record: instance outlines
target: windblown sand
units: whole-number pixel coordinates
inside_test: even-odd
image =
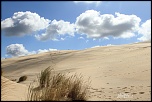
[[[151,101],[151,42],[144,42],[140,43],[129,44],[116,46],[105,46],[87,49],[85,50],[72,50],[56,51],[33,55],[16,58],[5,59],[1,61],[2,68],[4,77],[1,78],[2,81],[8,81],[7,87],[1,89],[3,94],[1,96],[2,100],[26,100],[27,89],[29,84],[34,80],[35,80],[40,71],[50,66],[57,72],[74,74],[79,73],[84,76],[84,80],[88,80],[89,76],[91,81],[90,96],[89,100],[97,101],[96,100],[102,101],[125,100],[133,100],[131,101],[142,100],[140,101],[146,100]],[[15,83],[18,81],[19,77],[25,75],[28,77],[27,80],[20,83]],[[15,81],[9,81],[17,79]]]

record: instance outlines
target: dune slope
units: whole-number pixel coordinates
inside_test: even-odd
[[[86,81],[90,76],[91,83],[91,87],[90,92],[91,90],[90,99],[88,100],[100,100],[104,101],[109,100],[151,100],[151,46],[151,42],[145,42],[143,43],[138,43],[130,44],[115,46],[105,46],[87,49],[86,50],[70,51],[71,50],[49,52],[36,55],[33,55],[16,58],[5,59],[1,61],[2,69],[4,73],[3,76],[11,80],[17,79],[21,76],[26,75],[28,76],[27,80],[20,83],[27,85],[35,79],[40,71],[48,67],[49,66],[53,67],[55,71],[65,73],[70,72],[70,74],[79,73],[83,75]]]

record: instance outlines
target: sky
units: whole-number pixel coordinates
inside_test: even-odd
[[[127,44],[144,41],[151,40],[151,1],[30,1],[2,1],[1,4],[1,58],[8,58],[28,55],[41,53],[50,51],[65,50],[81,50],[89,48],[97,47],[101,46],[118,45]]]

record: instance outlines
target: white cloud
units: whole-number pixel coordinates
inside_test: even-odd
[[[57,51],[57,49],[49,49],[49,51]]]
[[[107,37],[102,38],[105,40],[109,40],[109,38]]]
[[[136,32],[138,30],[141,19],[135,15],[128,15],[117,13],[115,13],[115,16],[111,14],[105,14],[101,15],[100,12],[98,12],[94,10],[88,10],[78,16],[76,19],[76,31],[79,33],[86,34],[88,38],[104,38],[110,36],[124,38],[129,38],[134,36],[134,32]]]
[[[92,48],[96,48],[101,46],[98,45],[96,46],[90,47]]]
[[[87,38],[93,38],[93,40],[101,39],[105,40],[109,40],[108,36],[111,36],[115,38],[113,39],[124,38],[130,38],[135,36],[137,31],[139,35],[143,35],[140,37],[136,39],[141,40],[139,41],[151,40],[151,20],[152,19],[148,20],[139,27],[139,26],[141,19],[135,15],[127,15],[116,12],[115,15],[109,14],[102,14],[101,16],[100,12],[93,10],[88,10],[78,16],[75,23],[71,23],[67,21],[62,20],[56,21],[58,20],[53,20],[53,21],[46,19],[43,18],[45,17],[40,17],[37,13],[33,13],[29,11],[23,12],[17,12],[10,18],[6,18],[8,19],[1,20],[1,28],[5,35],[8,36],[22,36],[30,34],[33,32],[43,30],[44,32],[45,33],[35,35],[36,39],[40,40],[41,41],[52,40],[56,41],[63,40],[68,36],[69,37],[73,37],[75,32],[82,35],[83,34],[87,36]],[[76,3],[82,2],[87,3],[101,3],[101,1],[73,1]],[[84,39],[83,37],[79,37],[78,39]],[[88,40],[86,40],[87,44]]]
[[[28,55],[36,54],[38,52],[34,51],[29,52],[28,50]]]
[[[52,51],[57,51],[57,49],[50,49],[46,50],[48,49],[42,49],[44,50],[40,49],[37,51],[38,54],[41,53]]]
[[[23,45],[24,44],[12,44],[6,47],[7,56],[10,55],[13,57],[22,56],[30,55],[33,54],[37,54],[51,51],[57,51],[57,49],[51,49],[51,48],[47,50],[48,49],[42,49],[44,50],[40,49],[37,51],[29,51],[26,49],[25,48]]]
[[[96,4],[96,6],[99,6],[101,3],[101,1],[74,1],[74,3],[78,3],[91,4]]]
[[[70,24],[70,22],[66,22],[62,20],[59,21],[53,20],[50,25],[46,28],[46,32],[40,35],[37,35],[35,36],[37,39],[43,41],[52,39],[50,40],[57,40],[58,35],[59,36],[62,36],[66,34],[71,35],[69,36],[74,36],[75,29],[75,25],[74,24]]]
[[[108,46],[115,46],[117,45],[110,44],[105,45]]]
[[[46,28],[48,25],[50,21],[51,20],[45,19],[44,18],[39,16],[37,13],[33,13],[29,11],[25,11],[27,12],[18,12],[14,13],[14,15],[10,18],[4,19],[6,20],[1,21],[1,29],[5,32],[3,33],[7,36],[23,36],[28,34],[32,34],[30,33],[41,30]]]
[[[151,19],[148,20],[142,24],[138,32],[139,35],[142,35],[142,37],[138,38],[137,39],[141,41],[144,41],[151,40]]]
[[[124,38],[130,38],[135,36],[135,34],[131,32],[126,32],[126,33],[121,35],[117,37],[114,37],[114,39],[122,38],[126,39]]]
[[[65,38],[61,38],[61,40],[65,40]]]
[[[84,37],[80,37],[77,39],[84,39]]]
[[[36,52],[41,53],[47,52],[49,51],[45,49],[43,50],[40,49]]]
[[[24,46],[22,45],[24,44],[12,44],[8,46],[7,45],[6,50],[7,54],[13,56],[11,57],[20,56],[28,55],[29,51],[28,53],[28,49],[27,51]]]
[[[94,41],[99,40],[97,41],[105,40],[109,40],[109,38],[107,37],[103,37],[103,39],[99,38],[95,38],[91,39]]]

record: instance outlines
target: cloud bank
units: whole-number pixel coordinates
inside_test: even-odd
[[[46,32],[40,35],[36,35],[35,37],[39,40],[43,41],[48,40],[57,40],[57,37],[60,36],[65,36],[63,35],[67,34],[71,36],[74,36],[75,29],[75,25],[74,24],[70,24],[70,22],[66,22],[62,20],[59,21],[53,20],[50,25],[46,28]]]
[[[138,32],[139,35],[142,35],[142,37],[138,38],[138,40],[143,41],[151,40],[151,19],[148,20],[144,23],[142,24]]]
[[[28,50],[26,50],[24,46],[22,45],[24,44],[12,44],[8,46],[7,45],[6,50],[7,54],[13,56],[11,57],[20,56],[28,55],[29,54]]]
[[[31,51],[31,52],[26,49],[25,48],[23,45],[24,44],[10,44],[12,45],[8,45],[6,48],[7,55],[9,55],[13,57],[24,56],[33,54],[37,54],[51,51],[57,51],[57,49],[47,49],[49,50],[46,49],[42,50],[42,49],[37,50],[39,51]]]
[[[18,12],[14,13],[14,15],[10,18],[4,19],[6,20],[1,21],[1,28],[4,32],[6,36],[23,36],[28,34],[32,34],[30,33],[41,30],[46,28],[48,25],[50,21],[51,20],[45,19],[43,18],[45,17],[40,17],[37,13],[33,13],[29,11],[25,11],[27,12]]]
[[[93,48],[102,47],[99,45],[95,45],[97,46],[90,47]]]
[[[81,14],[77,17],[75,22],[73,23],[67,22],[69,21],[59,20],[60,21],[54,20],[52,21],[48,19],[44,19],[44,17],[40,17],[37,13],[33,13],[29,11],[23,12],[16,12],[12,17],[1,21],[1,30],[5,32],[3,33],[7,36],[22,36],[32,34],[32,33],[37,31],[44,30],[44,33],[39,34],[35,35],[36,39],[41,41],[52,40],[56,41],[60,40],[64,40],[68,36],[74,36],[75,34],[76,33],[82,35],[86,35],[87,38],[98,39],[102,39],[100,38],[106,39],[108,40],[110,36],[117,39],[118,38],[124,38],[124,39],[133,37],[137,35],[142,36],[136,39],[143,41],[151,39],[151,19],[148,20],[140,25],[141,19],[135,15],[131,15],[121,14],[117,12],[114,15],[110,14],[101,14],[100,12],[93,10],[87,10]],[[83,1],[81,2],[90,3],[94,3],[94,1]],[[75,1],[75,3],[79,3],[79,1]],[[77,38],[80,39],[82,38]]]
[[[42,53],[52,51],[57,51],[57,49],[47,49],[49,50],[45,49],[44,50],[40,49],[36,52],[38,53]]]
[[[117,13],[115,13],[115,16],[111,14],[105,14],[101,15],[100,12],[98,12],[94,10],[89,10],[81,14],[76,19],[76,29],[78,33],[81,33],[87,35],[88,38],[102,38],[110,36],[117,37],[125,38],[129,38],[134,36],[134,32],[136,32],[138,30],[141,19],[135,15],[128,15]]]
[[[108,46],[115,46],[117,45],[110,44],[105,45]]]

